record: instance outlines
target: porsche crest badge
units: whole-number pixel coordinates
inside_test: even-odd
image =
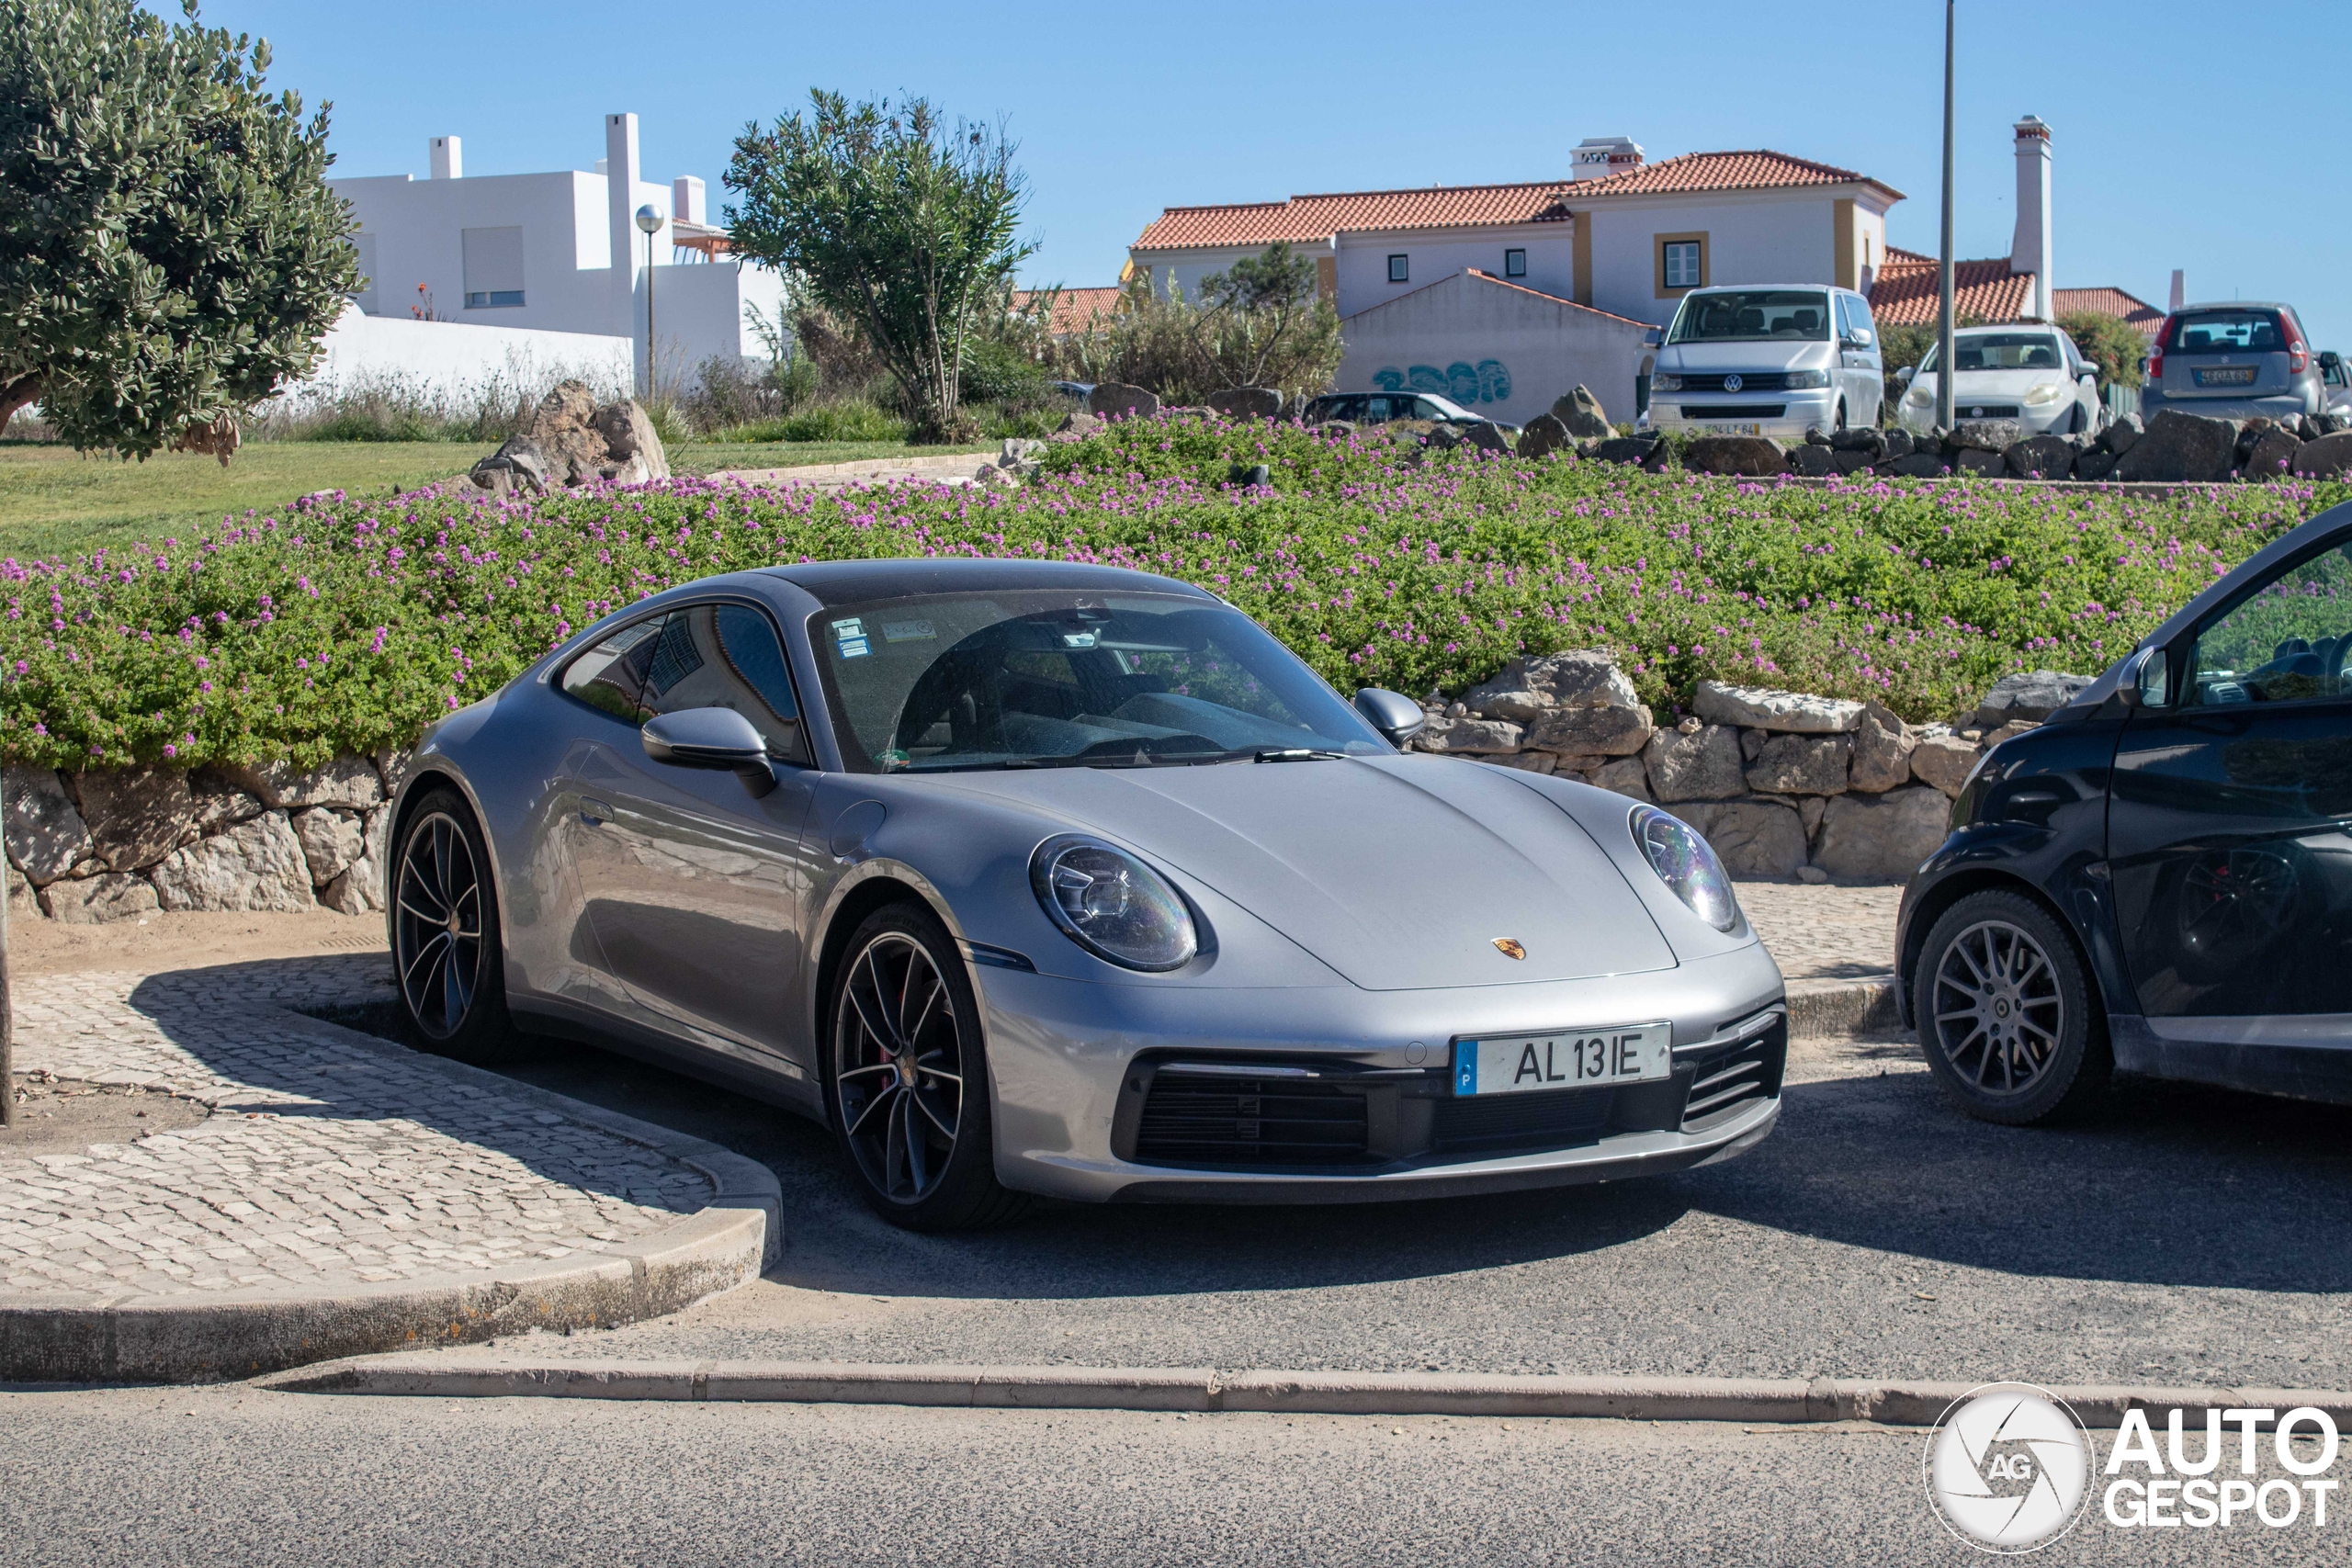
[[[1504,955],[1511,959],[1523,961],[1527,955],[1525,947],[1516,939],[1506,937],[1492,938],[1492,945]]]

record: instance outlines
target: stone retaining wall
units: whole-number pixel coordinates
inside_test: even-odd
[[[1452,703],[1435,705],[1415,749],[1585,781],[1666,808],[1704,833],[1735,875],[1904,881],[1946,836],[1951,806],[1984,749],[2037,724],[2086,685],[2089,678],[2041,671],[2007,677],[1955,724],[1908,725],[1882,705],[1702,682],[1691,716],[1662,728],[1605,653],[1578,650],[1522,659]]]
[[[307,772],[280,763],[183,772],[161,766],[73,774],[12,765],[5,771],[5,836],[10,914],[98,924],[163,910],[300,910],[320,905],[352,916],[379,909],[388,804],[407,754],[389,751],[372,758],[345,757]]]

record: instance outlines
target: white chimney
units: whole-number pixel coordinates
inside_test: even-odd
[[[1574,150],[1572,157],[1573,179],[1577,182],[1606,178],[1629,172],[1644,164],[1644,150],[1626,136],[1588,138]]]
[[[642,239],[633,223],[639,172],[639,123],[635,114],[607,114],[605,127],[607,156],[603,164],[607,178],[612,324],[631,334],[638,361],[632,388],[643,388],[647,371],[644,321],[637,286]]]
[[[453,135],[432,138],[429,144],[431,178],[437,180],[462,178],[461,139]]]
[[[2181,269],[2175,269],[2171,276],[2168,310],[2175,312],[2181,310],[2186,303],[2185,271]]]
[[[2050,321],[2053,314],[2050,128],[2036,116],[2029,115],[2016,123],[2017,213],[2010,265],[2012,273],[2032,272],[2036,276],[2032,290],[2021,312],[2035,320]]]
[[[707,227],[707,209],[705,182],[697,176],[680,176],[673,181],[673,220]]]

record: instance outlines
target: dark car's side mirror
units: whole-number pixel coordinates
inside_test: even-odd
[[[748,719],[736,710],[721,707],[701,707],[656,716],[641,728],[640,736],[645,753],[653,761],[682,767],[736,772],[754,795],[764,795],[776,786],[764,739]]]
[[[2139,649],[2128,657],[2119,674],[2115,694],[2117,700],[2126,707],[2163,707],[2167,705],[2169,661],[2166,650],[2161,648]]]
[[[2323,368],[2333,369],[2341,367],[2342,361],[2337,351],[2329,350],[2320,353],[2319,362]]]
[[[1418,703],[1401,694],[1380,688],[1362,688],[1355,694],[1354,705],[1361,715],[1395,745],[1400,749],[1426,725],[1427,716]]]

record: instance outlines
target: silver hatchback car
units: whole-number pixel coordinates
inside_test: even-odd
[[[1776,1122],[1787,1032],[1783,984],[1702,838],[1658,809],[1577,783],[1396,749],[1423,721],[1408,698],[1371,690],[1348,702],[1249,617],[1196,587],[1136,572],[1065,563],[922,559],[787,566],[705,580],[650,597],[571,639],[492,696],[447,717],[422,742],[393,807],[388,916],[404,1005],[415,1028],[456,1055],[495,1055],[512,1028],[615,1043],[828,1122],[871,1202],[896,1224],[939,1229],[1001,1219],[1028,1192],[1090,1201],[1333,1201],[1509,1190],[1677,1170],[1738,1154]]]
[[[2166,406],[2207,417],[2245,419],[2259,415],[2287,421],[2327,412],[2327,391],[2320,358],[2291,306],[2269,302],[2232,302],[2187,306],[2170,313],[2151,351],[2141,401],[2142,414],[2149,420]]]

